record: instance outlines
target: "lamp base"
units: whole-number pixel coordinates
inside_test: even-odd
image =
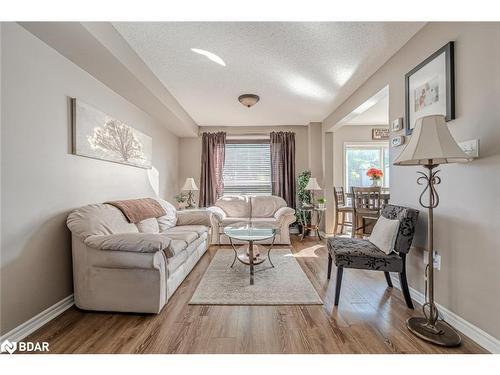
[[[416,336],[424,340],[440,346],[451,347],[459,346],[461,343],[461,338],[457,332],[449,325],[442,321],[437,321],[434,326],[430,326],[426,318],[422,317],[411,317],[406,322],[407,328]]]

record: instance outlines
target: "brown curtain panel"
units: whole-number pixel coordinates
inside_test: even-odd
[[[223,171],[225,156],[226,132],[218,132],[216,133],[202,133],[202,146],[200,187],[199,206],[206,207],[213,205],[223,192]]]
[[[292,132],[270,132],[270,139],[271,164],[272,168],[272,193],[283,198],[287,203],[288,207],[296,208],[296,192],[295,169],[295,134]]]

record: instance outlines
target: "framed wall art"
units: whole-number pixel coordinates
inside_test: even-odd
[[[454,72],[454,42],[449,42],[426,59],[405,75],[405,114],[406,134],[411,135],[417,119],[424,116],[438,114],[444,115],[447,122],[455,118]]]
[[[372,131],[372,140],[388,140],[389,138],[389,129],[387,128],[373,128]]]
[[[73,154],[108,161],[149,169],[152,165],[152,138],[117,119],[108,115],[78,99],[71,98],[72,110],[72,146]]]

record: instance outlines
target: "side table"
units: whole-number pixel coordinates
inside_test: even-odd
[[[307,230],[314,230],[317,236],[320,241],[323,239],[320,233],[320,225],[323,219],[326,208],[310,207],[303,207],[297,209],[298,213],[299,223],[302,227],[302,231],[300,235],[301,242],[304,238],[304,237]],[[310,212],[310,222],[308,223],[307,217]]]

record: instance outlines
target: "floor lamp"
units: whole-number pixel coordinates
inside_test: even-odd
[[[439,205],[439,197],[435,188],[442,181],[438,174],[439,170],[434,170],[438,165],[443,164],[470,161],[469,157],[460,148],[450,133],[443,115],[432,115],[417,119],[410,141],[393,163],[398,166],[413,166],[420,165],[427,169],[426,173],[419,171],[417,181],[418,185],[425,185],[418,201],[422,207],[427,208],[428,214],[428,223],[427,242],[428,258],[426,286],[426,300],[422,308],[424,317],[413,317],[408,319],[406,323],[409,330],[420,338],[441,346],[458,346],[461,341],[459,334],[448,324],[439,318],[439,313],[434,301],[433,232],[433,209]]]

